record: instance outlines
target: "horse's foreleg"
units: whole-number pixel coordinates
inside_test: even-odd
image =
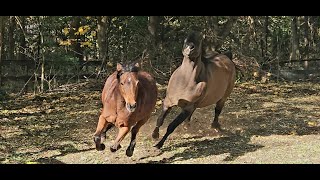
[[[211,125],[211,127],[215,129],[216,132],[220,132],[221,131],[221,127],[218,121],[219,120],[219,116],[223,108],[225,103],[225,99],[220,99],[217,103],[215,109],[215,114],[214,119]]]
[[[112,128],[112,124],[106,121],[106,118],[104,116],[100,115],[99,118],[98,124],[96,130],[96,132],[94,134],[94,140],[96,147],[96,149],[100,151],[100,150],[104,150],[105,149],[105,145],[101,143],[102,139],[101,141],[101,135],[105,133],[105,132],[108,128],[109,130],[111,125]],[[104,129],[105,131],[103,131]]]
[[[167,129],[167,132],[166,133],[158,144],[154,146],[157,147],[159,150],[162,147],[165,141],[170,134],[174,131],[176,127],[180,124],[190,115],[193,110],[189,111],[191,110],[183,110],[169,125]]]
[[[130,131],[130,128],[129,127],[121,126],[119,129],[118,135],[117,136],[115,140],[113,145],[110,148],[111,152],[114,152],[121,148],[120,142],[121,144],[121,142],[129,131]]]
[[[101,142],[105,142],[104,141],[106,138],[106,131],[107,133],[109,129],[110,130],[113,126],[113,124],[111,123],[107,123],[107,124],[103,130],[102,129],[101,138]]]
[[[126,151],[126,155],[129,157],[130,157],[134,154],[133,153],[136,143],[136,136],[139,131],[139,130],[145,123],[149,118],[145,118],[147,119],[144,119],[140,121],[138,121],[136,125],[132,128],[131,133],[131,140],[129,145]]]
[[[172,107],[168,106],[166,102],[166,100],[164,100],[163,105],[162,111],[160,115],[157,120],[155,129],[153,131],[152,135],[153,139],[158,139],[159,137],[159,129],[163,124],[165,118],[168,114],[171,111]]]

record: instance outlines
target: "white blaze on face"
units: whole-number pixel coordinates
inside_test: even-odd
[[[137,107],[131,107],[129,103],[127,101],[126,104],[126,109],[130,112],[134,112],[136,108]],[[127,81],[128,83],[132,83],[132,78],[130,77],[128,77]]]

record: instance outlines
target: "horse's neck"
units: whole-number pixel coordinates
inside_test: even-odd
[[[204,68],[204,64],[201,60],[201,56],[199,56],[198,59],[194,60],[192,60],[188,57],[184,57],[181,67],[182,70],[185,75],[190,78],[194,79],[194,81],[198,81],[200,76],[202,72],[203,73]]]

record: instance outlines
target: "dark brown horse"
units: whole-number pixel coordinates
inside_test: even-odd
[[[120,144],[133,125],[131,132],[131,141],[126,151],[127,156],[132,156],[136,142],[136,136],[141,126],[145,124],[150,117],[153,110],[154,110],[157,97],[157,90],[156,83],[152,76],[146,72],[142,71],[139,71],[139,63],[123,66],[118,63],[117,66],[117,70],[111,75],[107,79],[102,92],[102,99],[103,106],[102,110],[94,137],[94,140],[97,150],[104,150],[105,146],[102,142],[102,138],[105,138],[105,134],[114,124],[118,129],[119,131],[114,143],[110,148],[111,152],[114,152],[121,148]]]
[[[174,131],[177,126],[187,119],[190,120],[191,117],[196,108],[201,108],[209,105],[216,104],[214,119],[212,123],[212,127],[219,131],[220,127],[218,120],[220,114],[227,98],[231,93],[234,86],[236,73],[234,64],[229,57],[223,54],[213,53],[212,52],[205,55],[202,54],[202,46],[203,36],[198,32],[193,32],[185,39],[182,52],[184,56],[182,64],[175,70],[170,79],[168,85],[165,98],[163,101],[163,107],[162,112],[158,118],[156,126],[151,136],[156,139],[159,138],[159,127],[162,125],[165,118],[173,106],[178,106],[182,108],[182,112],[170,123],[165,134],[155,147],[161,148],[169,135]]]

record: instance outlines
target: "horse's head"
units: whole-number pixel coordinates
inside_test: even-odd
[[[201,56],[202,48],[202,41],[204,37],[200,32],[194,31],[192,31],[184,41],[183,49],[182,52],[185,57],[189,57],[191,59],[189,60],[194,60]]]
[[[126,104],[126,109],[130,112],[134,112],[136,108],[137,104],[136,99],[137,101],[138,91],[138,85],[139,81],[138,78],[139,64],[137,63],[133,64],[125,65],[124,66],[118,63],[117,66],[117,76],[119,83],[119,88],[120,92],[124,99]]]

